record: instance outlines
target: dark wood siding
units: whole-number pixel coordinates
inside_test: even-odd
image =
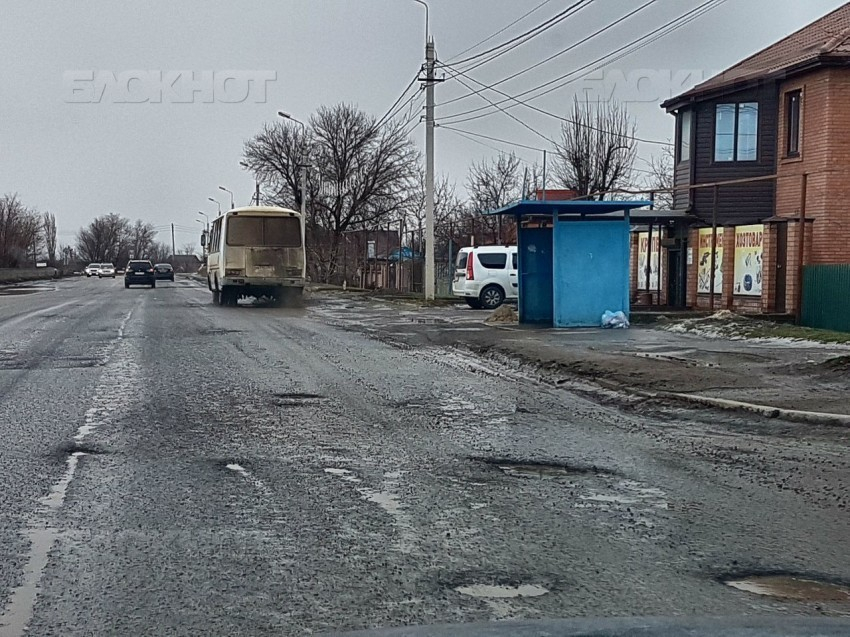
[[[690,207],[690,190],[688,187],[691,181],[691,161],[679,162],[676,166],[674,173],[674,186],[675,190],[673,202],[673,208],[677,210],[682,210]]]
[[[776,170],[776,152],[778,121],[778,88],[773,82],[750,89],[730,94],[725,97],[697,104],[694,120],[695,142],[692,150],[693,184],[707,183],[772,175]],[[758,141],[758,160],[749,162],[714,162],[714,151],[715,111],[718,103],[759,102]],[[717,220],[720,225],[729,225],[756,222],[774,215],[775,204],[775,185],[773,180],[755,183],[721,187],[719,191]],[[707,222],[711,221],[714,195],[712,188],[695,189],[693,196],[693,214]]]

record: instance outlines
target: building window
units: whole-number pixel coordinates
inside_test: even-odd
[[[756,161],[758,154],[758,102],[746,102],[735,104],[717,104],[716,109],[715,132],[715,149],[714,158],[716,162],[747,161]]]
[[[679,135],[678,158],[679,162],[689,161],[691,156],[691,139],[692,117],[692,111],[684,111],[680,113],[679,124]]]
[[[786,123],[787,139],[786,152],[787,156],[799,156],[800,152],[801,114],[801,106],[802,90],[797,90],[786,94]]]

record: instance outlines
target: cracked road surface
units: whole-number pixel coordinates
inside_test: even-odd
[[[845,585],[850,577],[849,431],[677,408],[617,410],[440,346],[395,346],[362,331],[364,316],[350,328],[328,317],[319,298],[301,309],[214,308],[206,289],[186,280],[149,289],[123,289],[121,282],[81,279],[37,287],[35,293],[3,296],[0,308],[0,635],[282,635],[404,625],[532,618],[662,615],[850,615],[850,599],[787,600],[725,586],[725,577],[787,573]]]

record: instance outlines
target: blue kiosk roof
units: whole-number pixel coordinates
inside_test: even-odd
[[[593,201],[585,200],[550,201],[538,200],[522,200],[508,205],[501,208],[484,213],[488,215],[539,216],[569,216],[602,215],[653,206],[653,202],[645,200],[618,201],[614,200]]]

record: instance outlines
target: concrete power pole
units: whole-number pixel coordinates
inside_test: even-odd
[[[172,222],[171,226],[172,242],[172,257],[176,256],[176,251],[175,234],[174,225]]]
[[[436,53],[433,38],[428,37],[425,45],[426,65],[426,142],[425,146],[426,162],[425,207],[425,222],[426,226],[425,247],[425,270],[424,291],[426,300],[433,300],[435,296],[435,263],[434,200],[434,130],[435,126],[434,115],[435,102],[434,95]]]

